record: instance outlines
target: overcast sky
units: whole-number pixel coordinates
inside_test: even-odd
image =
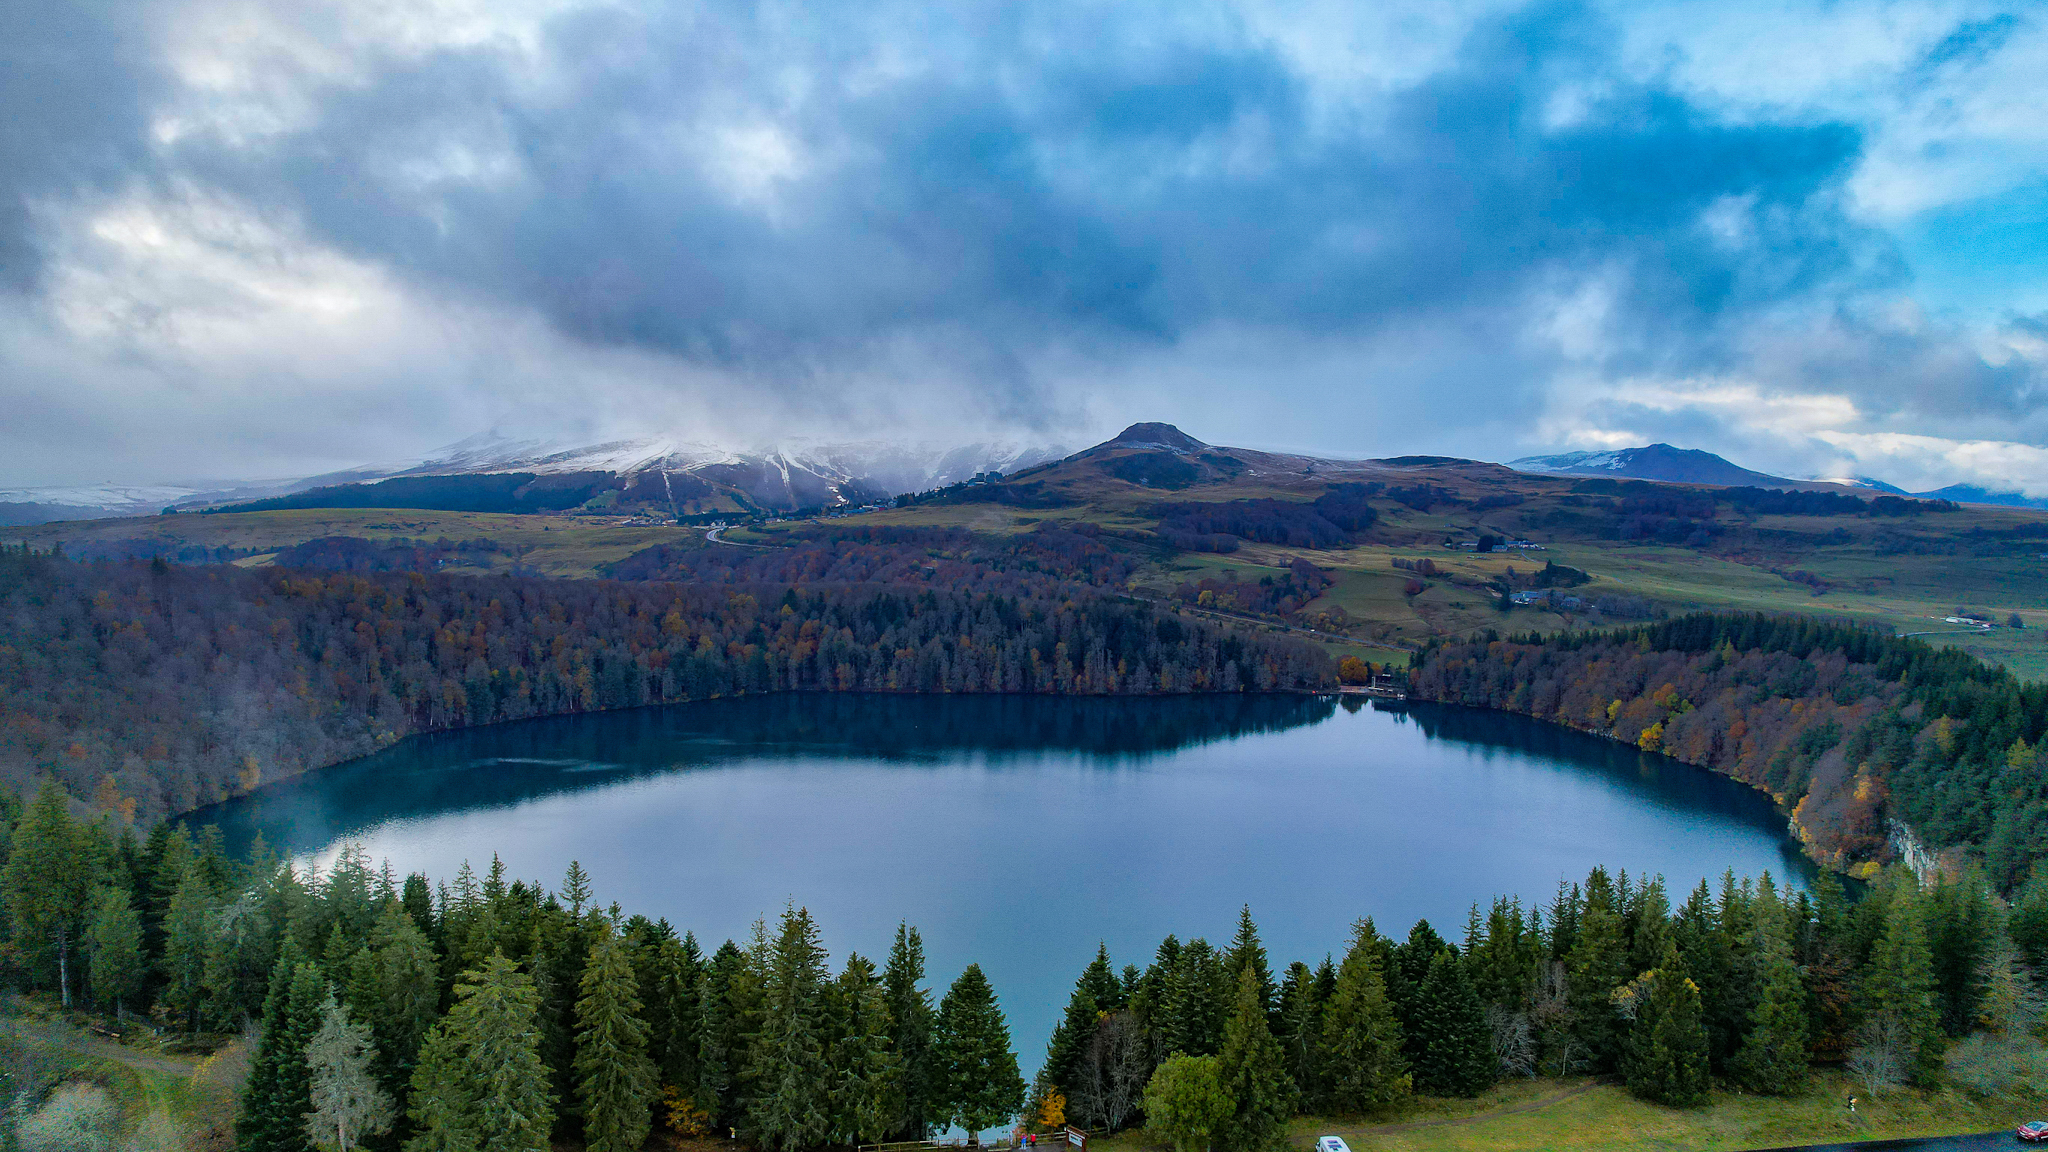
[[[2048,493],[2048,27],[2039,5],[1721,0],[1710,3],[1206,3],[652,3],[631,0],[49,0],[0,8],[0,484],[277,476],[413,455],[491,427],[577,439],[653,431],[742,446],[796,436],[1033,440],[1079,446],[1136,419],[1168,420],[1211,442],[1355,456],[1427,451],[1489,458],[1666,441],[1794,475],[1872,474],[1914,488],[1963,481]]]

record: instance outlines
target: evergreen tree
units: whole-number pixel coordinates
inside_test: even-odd
[[[1690,1106],[1705,1102],[1709,1084],[1707,1040],[1699,991],[1674,946],[1668,946],[1663,963],[1643,977],[1649,986],[1640,993],[1625,1068],[1627,1085],[1636,1095],[1671,1106]]]
[[[1237,1000],[1217,1060],[1217,1075],[1223,1094],[1232,1101],[1232,1111],[1215,1133],[1225,1148],[1253,1152],[1275,1145],[1298,1100],[1296,1089],[1286,1070],[1283,1056],[1268,1024],[1257,972],[1251,965],[1242,965],[1239,970]]]
[[[410,1113],[419,1133],[405,1145],[408,1152],[548,1152],[555,1111],[547,1071],[539,1055],[538,996],[531,979],[500,953],[486,960],[481,970],[468,972],[455,989],[455,1005],[424,1042],[412,1084]]]
[[[163,925],[164,947],[162,968],[164,1005],[182,1017],[187,1031],[196,1031],[200,1025],[200,1013],[206,999],[208,958],[215,939],[208,926],[214,910],[214,895],[196,863],[189,865],[168,906]]]
[[[962,1126],[977,1143],[979,1132],[1005,1123],[1023,1108],[1025,1088],[1011,1045],[1007,1022],[979,965],[970,965],[954,982],[940,1004],[933,1033],[933,1056],[938,1082],[943,1085],[939,1109],[945,1121]]]
[[[929,992],[923,988],[924,958],[921,937],[916,929],[900,922],[882,978],[889,1017],[891,1048],[899,1062],[901,1110],[890,1131],[899,1139],[923,1140],[930,1124],[938,1119],[937,1099],[944,1093],[934,1081],[931,1053],[933,1013]]]
[[[1471,1096],[1496,1082],[1498,1071],[1484,1010],[1458,956],[1446,947],[1433,958],[1418,991],[1411,1017],[1414,1085],[1417,1091],[1442,1096]]]
[[[768,964],[764,1021],[749,1057],[747,1078],[753,1099],[748,1118],[753,1139],[759,1146],[790,1152],[820,1143],[831,1129],[830,1071],[826,1064],[822,993],[825,976],[824,952],[814,923],[805,909],[787,909]]]
[[[1265,950],[1259,938],[1248,904],[1241,907],[1239,924],[1230,947],[1223,955],[1223,968],[1230,988],[1234,989],[1242,972],[1248,968],[1253,971],[1259,989],[1261,1002],[1268,1016],[1269,1027],[1277,1025],[1276,987]]]
[[[1355,924],[1353,942],[1335,976],[1335,988],[1322,1015],[1322,1079],[1326,1084],[1332,1106],[1344,1113],[1364,1113],[1377,1110],[1408,1096],[1412,1083],[1403,1054],[1404,1036],[1387,995],[1380,963],[1380,953],[1368,921]]]
[[[578,1029],[574,1068],[584,1121],[585,1141],[590,1152],[632,1152],[643,1144],[651,1127],[651,1108],[658,1089],[655,1067],[646,1054],[647,1026],[639,1017],[642,1006],[626,945],[606,920],[597,918],[595,943],[582,976],[576,1010]]]
[[[1749,1089],[1774,1096],[1795,1093],[1805,1082],[1809,1064],[1806,990],[1787,950],[1781,947],[1771,950],[1763,960],[1764,985],[1751,1018],[1751,1028],[1732,1067]]]
[[[307,1152],[312,1147],[304,1119],[311,1108],[311,1077],[306,1048],[322,1024],[322,1010],[330,994],[319,966],[299,960],[294,950],[281,957],[266,1002],[264,1031],[260,1037],[237,1120],[237,1143],[242,1152]]]
[[[838,1020],[828,1062],[833,1078],[831,1093],[834,1142],[854,1145],[879,1142],[898,1121],[903,1110],[899,1062],[891,1049],[886,991],[876,978],[872,963],[854,953],[833,989],[838,1006]]]
[[[1902,1050],[1905,1079],[1916,1084],[1930,1085],[1941,1071],[1943,1053],[1931,952],[1926,936],[1923,901],[1911,880],[1895,885],[1886,911],[1883,932],[1874,945],[1863,979],[1863,1013],[1866,1020],[1881,1018],[1892,1024]]]
[[[1104,996],[1115,999],[1119,988],[1111,968],[1105,945],[1099,944],[1097,954],[1076,982],[1063,1018],[1056,1027],[1049,1041],[1043,1072],[1047,1080],[1071,1100],[1076,1096],[1077,1073],[1082,1058],[1094,1041],[1098,1021],[1114,1008],[1102,1001]]]
[[[91,894],[99,882],[99,862],[86,851],[88,841],[70,817],[64,791],[52,781],[40,788],[14,828],[4,869],[0,869],[0,900],[4,900],[16,949],[33,962],[36,971],[58,987],[63,1008],[70,1009],[72,953],[82,931]]]
[[[1579,918],[1573,947],[1567,962],[1573,1029],[1598,1070],[1614,1068],[1619,1051],[1621,1035],[1610,1000],[1611,991],[1628,982],[1627,953],[1620,919],[1607,902],[1589,897]]]
[[[387,906],[371,930],[372,963],[367,977],[372,981],[361,999],[374,1002],[374,1007],[351,998],[351,1008],[360,1011],[372,1027],[387,1088],[395,1095],[409,1082],[425,1038],[437,1020],[439,1005],[438,961],[430,941],[400,905]]]
[[[393,1100],[371,1073],[377,1055],[368,1027],[350,1021],[331,993],[322,1005],[320,1026],[309,1042],[306,1055],[310,1076],[310,1111],[306,1118],[307,1133],[317,1148],[348,1152],[366,1136],[388,1132],[395,1114]]]
[[[124,888],[109,886],[102,889],[96,898],[86,940],[93,996],[99,1003],[113,1003],[119,1016],[125,1003],[140,993],[146,973],[141,919]]]
[[[1328,1005],[1314,973],[1304,962],[1296,961],[1289,965],[1282,979],[1278,1002],[1279,1026],[1275,1032],[1286,1056],[1288,1070],[1305,1102],[1311,1107],[1320,1107],[1326,1095],[1320,1073],[1324,1066],[1323,1019]]]

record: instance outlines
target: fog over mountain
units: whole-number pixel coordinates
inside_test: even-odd
[[[73,0],[0,9],[0,486],[206,486],[225,478],[298,478],[428,454],[483,429],[573,446],[667,438],[739,451],[784,444],[1087,445],[1136,420],[1169,420],[1236,445],[1350,458],[1429,452],[1495,460],[1665,442],[1713,452],[1777,476],[1878,476],[1915,492],[1955,484],[2048,495],[2048,243],[2040,222],[2048,128],[2037,107],[2048,22],[2018,2],[1505,2],[1275,5],[1243,0],[1156,5],[1000,4],[757,5],[710,0],[321,0],[256,6],[223,0]]]

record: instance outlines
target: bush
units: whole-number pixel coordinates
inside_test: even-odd
[[[26,1152],[113,1152],[119,1135],[120,1114],[109,1094],[97,1085],[72,1083],[60,1086],[37,1111],[22,1122],[19,1132],[20,1147]]]

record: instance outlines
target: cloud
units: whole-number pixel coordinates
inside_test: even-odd
[[[161,0],[139,6],[0,16],[0,92],[53,115],[0,129],[0,302],[0,385],[36,417],[0,428],[0,480],[90,479],[201,455],[213,474],[404,455],[500,421],[686,426],[701,438],[845,433],[1030,434],[1069,441],[1139,417],[1182,419],[1200,436],[1353,455],[1427,450],[1503,456],[1551,443],[1693,438],[1702,447],[1768,442],[1837,454],[1817,434],[2040,438],[2041,351],[2014,318],[1928,314],[1897,221],[1958,194],[1907,158],[1916,144],[1970,140],[1983,155],[2034,130],[2014,116],[2037,25],[1992,11],[1741,8],[1710,22],[1683,4],[1611,10],[1576,3],[1304,9],[1248,5],[819,5]],[[1935,107],[1962,94],[1970,123],[1935,131]],[[1795,30],[1843,50],[1786,54]]]

